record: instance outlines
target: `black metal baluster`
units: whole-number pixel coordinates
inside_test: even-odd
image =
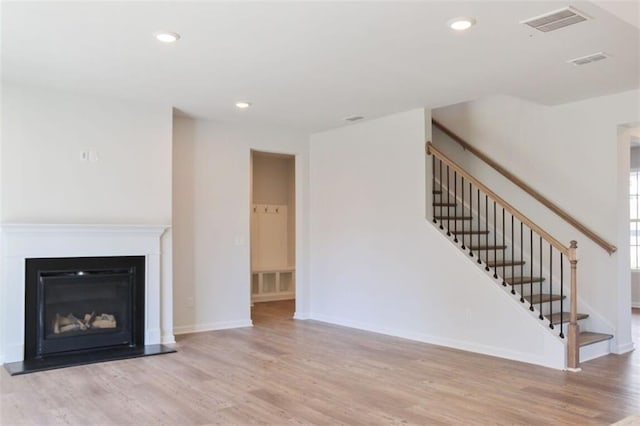
[[[472,184],[473,183],[469,182],[469,203],[470,217],[473,218],[473,197]],[[469,253],[470,257],[474,256],[472,249],[473,241],[473,234],[472,230],[473,224],[473,220],[470,220],[470,224],[469,228],[470,232],[469,237]]]
[[[543,251],[542,247],[543,243],[542,236],[540,236],[539,239],[539,273],[541,278],[542,276],[542,265],[543,261],[542,257],[543,255]],[[539,304],[539,309],[540,313],[539,315],[539,319],[543,321],[544,317],[542,313],[542,302],[543,286],[543,282],[541,281],[539,288],[539,295],[540,299]]]
[[[524,269],[523,256],[523,224],[524,223],[520,222],[520,275],[521,282],[520,291],[521,298],[520,299],[521,303],[522,303],[526,302],[523,296],[524,284],[524,277],[523,273]]]
[[[559,336],[564,339],[563,326],[563,297],[564,299],[563,290],[563,257],[564,257],[562,252],[559,252],[560,258],[560,332]]]
[[[442,230],[444,229],[443,222],[443,211],[442,204],[443,200],[442,171],[442,160],[439,160],[439,186],[440,192],[439,196],[440,202],[440,209],[439,207],[440,215],[440,229]]]
[[[464,176],[461,176],[461,204],[462,216],[466,215],[465,214],[464,203]],[[465,244],[465,222],[463,219],[462,224],[462,239],[461,237],[462,245],[462,249],[464,250],[466,249]]]
[[[549,318],[552,318],[553,310],[553,300],[552,302],[553,296],[552,286],[553,280],[553,247],[550,243],[550,250],[549,255],[550,259],[549,274],[550,279],[549,286],[549,299],[550,297],[549,306]],[[554,330],[554,326],[552,321],[550,321],[550,323],[549,327]]]
[[[454,217],[457,217],[457,173],[455,170],[454,173]],[[458,239],[457,237],[458,233],[457,228],[458,230],[457,220],[454,220],[454,242],[458,243]],[[464,217],[464,214],[461,215]],[[464,223],[464,220],[461,221]]]
[[[488,238],[489,240],[489,235],[487,232],[485,235],[485,249],[486,247],[485,254],[485,271],[489,271],[488,263],[489,259],[489,245]],[[489,222],[488,211],[488,197],[485,193],[485,222],[487,230],[488,231]]]
[[[479,232],[480,230],[480,216],[481,212],[480,197],[480,189],[478,189],[477,192],[477,221],[478,230]],[[480,264],[481,262],[480,256],[481,254],[481,234],[478,232],[477,237],[477,263]]]
[[[515,216],[511,215],[512,219],[511,220],[511,241],[512,245],[511,262],[511,292],[512,294],[516,294],[516,292],[513,284],[513,280],[515,276],[515,265],[514,258],[515,260],[514,248],[515,244],[514,235],[514,217]]]
[[[507,284],[505,280],[506,264],[505,257],[506,255],[506,251],[503,251],[502,260],[502,277],[503,281],[502,282],[503,286],[506,286]],[[502,239],[503,247],[505,244],[505,236],[506,232],[505,225],[505,211],[503,206],[502,211]]]
[[[451,226],[450,221],[451,223],[451,217],[449,208],[450,200],[450,183],[449,178],[450,172],[449,165],[447,165],[447,197],[446,206],[447,228],[447,236],[451,236],[450,229],[451,231]],[[455,220],[454,218],[454,222],[455,224]]]
[[[530,290],[530,296],[529,296],[531,300],[530,305],[530,311],[534,311],[534,306],[532,301],[533,299],[533,231],[534,230],[530,229],[530,273],[531,277]]]
[[[493,274],[494,279],[498,279],[497,270],[497,253],[496,249],[497,245],[497,229],[496,206],[496,202],[494,199],[493,203],[493,207],[494,229],[494,254],[493,258],[494,264],[494,276]]]
[[[432,155],[432,198],[433,220],[433,224],[437,223],[436,215],[436,205],[435,196],[434,192],[436,191],[436,169],[435,171],[436,161],[435,156]]]

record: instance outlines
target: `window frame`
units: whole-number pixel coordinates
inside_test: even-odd
[[[630,170],[629,181],[629,233],[630,239],[629,243],[630,255],[630,267],[632,271],[640,271],[640,168],[633,168]],[[632,192],[632,180],[635,179],[635,183],[636,193]],[[632,214],[633,199],[635,198],[635,212]],[[632,237],[632,232],[635,232],[635,238]]]

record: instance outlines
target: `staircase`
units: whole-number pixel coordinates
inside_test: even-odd
[[[608,342],[613,336],[609,334],[581,330],[580,323],[589,317],[588,313],[577,312],[577,259],[576,255],[577,243],[573,240],[569,246],[564,245],[464,170],[432,145],[427,143],[427,152],[432,158],[432,221],[451,241],[500,285],[507,289],[522,306],[535,314],[535,318],[547,327],[549,331],[565,342],[568,369],[578,371],[580,357],[592,358],[593,354],[608,353]],[[604,346],[596,349],[597,345]]]

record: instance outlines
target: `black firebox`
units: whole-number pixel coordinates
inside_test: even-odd
[[[144,342],[144,312],[145,256],[119,257],[39,258],[26,260],[25,305],[25,361],[75,353],[85,353],[110,348],[143,346]]]
[[[146,261],[144,256],[41,258],[26,259],[25,283],[24,360],[3,365],[11,375],[22,374],[70,366],[175,352],[173,348],[161,344],[145,345],[145,267]]]

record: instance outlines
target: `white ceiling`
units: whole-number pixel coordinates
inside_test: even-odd
[[[640,87],[640,30],[635,19],[619,18],[640,13],[637,0],[600,8],[596,2],[574,2],[570,4],[595,19],[547,34],[539,33],[518,22],[569,5],[560,1],[460,2],[452,1],[432,2],[306,2],[17,2],[2,3],[2,77],[4,81],[171,105],[185,114],[222,121],[282,125],[311,132],[343,125],[342,118],[359,114],[370,118],[419,107],[437,107],[500,92],[547,104],[561,103]],[[478,24],[466,33],[453,33],[444,23],[456,16],[474,16]],[[567,64],[566,60],[601,51],[612,55],[607,60],[580,67]],[[160,29],[180,32],[182,39],[170,46],[159,43],[151,35]],[[254,107],[240,111],[233,106],[236,100],[249,100]]]

